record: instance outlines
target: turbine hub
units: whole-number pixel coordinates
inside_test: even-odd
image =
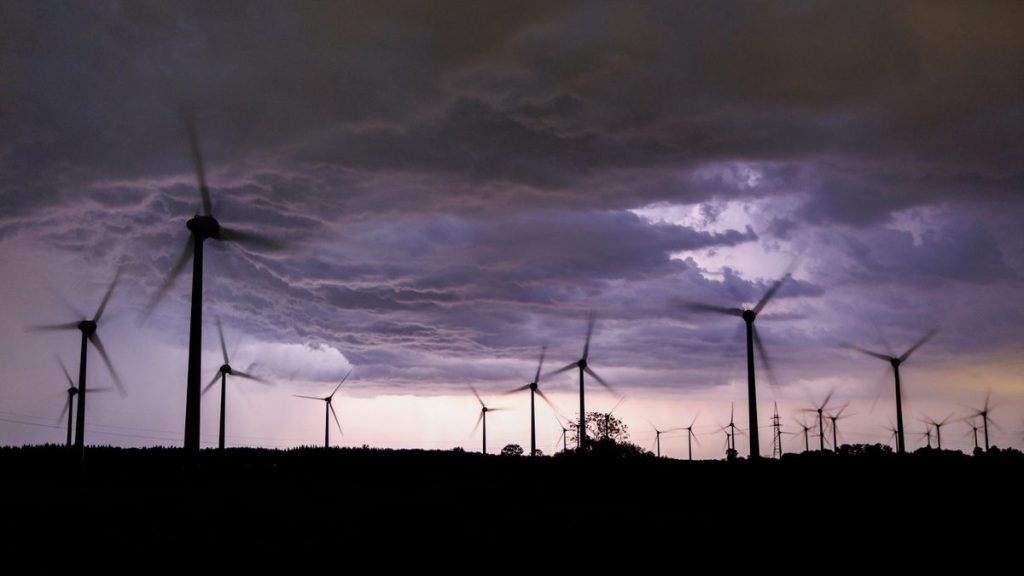
[[[197,215],[187,221],[186,226],[198,240],[204,240],[210,238],[215,238],[219,237],[220,227],[219,223],[213,216],[205,215]]]
[[[68,389],[68,391],[69,395],[73,395],[72,396],[78,393],[78,392],[77,388],[72,388],[74,387]]]
[[[587,366],[587,362],[585,359],[581,359],[577,362],[577,366],[581,369],[585,369]]]
[[[752,310],[744,310],[742,314],[744,321],[748,323],[752,323],[755,319],[758,314]]]
[[[897,367],[901,364],[901,360],[898,358],[894,357],[890,359],[890,362],[893,367]]]
[[[233,374],[231,367],[227,364],[225,364],[220,367],[220,372],[226,374],[230,375]]]
[[[531,382],[529,385],[530,390],[533,391],[537,391],[538,387],[538,386],[537,382]]]
[[[97,326],[96,322],[91,320],[84,320],[78,323],[78,329],[82,331],[85,336],[90,336],[96,332]]]

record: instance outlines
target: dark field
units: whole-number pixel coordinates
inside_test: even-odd
[[[3,518],[15,555],[54,542],[70,542],[97,550],[124,545],[136,553],[182,548],[218,555],[240,549],[277,553],[296,550],[322,551],[325,547],[355,553],[371,548],[447,549],[466,546],[517,549],[533,545],[560,548],[577,544],[618,548],[630,544],[683,553],[705,550],[769,553],[810,549],[812,554],[854,541],[886,551],[890,545],[955,543],[958,551],[1020,541],[1021,497],[1024,460],[1017,451],[973,458],[954,452],[922,451],[903,457],[880,453],[841,457],[830,453],[787,456],[783,461],[688,462],[640,456],[624,458],[597,455],[536,458],[487,456],[472,453],[309,448],[286,451],[241,449],[203,451],[200,474],[183,474],[181,450],[89,448],[86,475],[67,473],[63,447],[0,448],[5,501]]]

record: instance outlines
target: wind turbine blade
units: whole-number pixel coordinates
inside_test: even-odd
[[[119,282],[123,270],[123,266],[119,265],[116,272],[113,280],[105,293],[103,298],[93,318],[93,322],[98,322],[102,316],[114,290]]]
[[[488,412],[505,411],[509,409],[505,407],[498,407],[492,408],[488,407],[487,410]]]
[[[257,233],[238,229],[221,227],[219,233],[218,239],[225,241],[233,242],[247,248],[256,248],[273,251],[285,248],[285,244],[280,241],[261,235]]]
[[[306,395],[302,395],[294,394],[291,396],[302,398],[323,401],[325,400],[325,398],[319,397],[315,397]]]
[[[57,424],[60,424],[64,419],[70,407],[71,399],[68,395],[58,418],[56,420]]]
[[[545,378],[574,369],[578,367],[578,362],[571,362],[565,366],[556,370],[544,374]]]
[[[692,435],[693,440],[700,446],[701,444],[699,440],[699,438],[697,434],[692,432],[692,430],[689,430],[691,431],[687,431]]]
[[[189,110],[183,109],[182,114],[183,119],[187,133],[193,163],[200,189],[204,215],[210,216],[212,213],[212,203],[209,190],[206,182],[205,175],[194,118]]]
[[[868,412],[872,414],[880,398],[882,393],[887,387],[888,382],[892,381],[893,368],[891,366],[885,370],[875,386],[875,394],[870,408]]]
[[[227,350],[223,333],[221,321],[219,317],[216,319],[216,323],[218,331],[219,341],[221,346],[224,364],[230,364]]]
[[[273,385],[273,383],[269,381],[259,377],[257,377],[247,373],[233,369],[230,375],[250,380],[263,384],[268,385]]]
[[[621,396],[618,401],[611,410],[607,413],[609,416],[622,404],[626,397],[622,396]]]
[[[340,425],[340,421],[334,409],[332,404],[328,403],[328,408],[332,415],[340,434],[342,435],[344,434],[341,426]]]
[[[846,342],[841,342],[840,345],[842,347],[851,349],[862,353],[888,362],[892,360],[891,356],[885,354],[872,351]]]
[[[56,357],[57,361],[69,384],[71,388],[77,388],[77,387],[72,378],[66,367],[63,363],[60,357]]]
[[[696,413],[689,427],[690,428],[692,429],[692,427],[695,423],[696,422],[699,415],[699,410],[697,414]]]
[[[124,397],[128,395],[119,376],[111,361],[107,352],[97,332],[93,332],[89,337],[89,341],[92,343],[99,353],[103,361],[106,365],[111,375],[120,395]]]
[[[593,330],[596,317],[596,313],[593,311],[591,311],[588,320],[588,324],[584,348],[582,358],[584,360],[588,359],[589,353],[589,349]]]
[[[824,400],[818,407],[818,409],[823,410],[825,409],[832,397],[835,391],[834,387],[827,395]]]
[[[45,325],[26,326],[26,330],[31,331],[48,331],[71,330],[78,329],[79,322],[69,322],[69,323]]]
[[[620,394],[609,384],[594,371],[588,366],[584,370],[585,372],[596,380],[609,391],[614,394],[621,397],[622,395]]]
[[[194,239],[190,234],[184,250],[168,273],[164,280],[149,301],[143,311],[142,318],[144,319],[149,317],[155,307],[162,299],[175,280],[181,273],[187,262],[192,258],[194,250]]]
[[[539,383],[542,367],[546,354],[547,344],[543,344],[537,370],[533,382],[535,383]]]
[[[764,308],[770,300],[776,293],[786,280],[790,278],[790,272],[787,272],[784,276],[775,282],[764,295],[761,300],[757,303],[753,309],[754,314],[759,314]]]
[[[485,407],[484,401],[482,399],[473,385],[470,383],[468,385],[474,395],[480,404],[482,408]]]
[[[472,431],[470,435],[474,435],[479,428],[484,416],[484,414],[483,410],[481,410],[478,415],[478,417]]]
[[[530,389],[531,386],[532,385],[528,384],[520,387],[518,387],[501,393],[504,394],[511,394],[520,392],[526,390]]]
[[[770,359],[759,335],[758,329],[756,325],[752,325],[752,329],[753,339],[759,355],[761,357],[763,369],[768,378],[770,385],[775,388],[779,388],[773,371]]]
[[[898,358],[901,362],[905,361],[919,348],[934,336],[939,331],[936,329],[932,329],[912,346],[902,355]]]
[[[723,314],[733,316],[742,317],[743,310],[738,308],[732,308],[687,301],[682,304],[685,309],[696,312],[707,312]]]
[[[350,369],[336,387],[332,392],[327,398],[329,399],[333,397],[338,390],[347,379],[351,373],[353,369],[351,367]]]
[[[536,392],[549,406],[555,413],[556,415],[561,416],[560,412],[556,405],[554,405],[552,401],[539,389]],[[560,426],[562,421],[559,421]]]
[[[222,374],[218,371],[207,385],[203,389],[201,392],[201,396],[206,394],[215,384]]]

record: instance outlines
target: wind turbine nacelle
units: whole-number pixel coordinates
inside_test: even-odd
[[[187,221],[186,225],[193,235],[200,239],[215,238],[219,236],[220,228],[219,222],[212,216],[204,215],[197,215]]]
[[[83,332],[86,336],[90,336],[96,332],[97,326],[96,322],[91,320],[84,320],[78,323],[78,329]]]
[[[742,313],[742,317],[745,321],[749,323],[754,321],[757,315],[757,313],[752,310],[744,310]]]
[[[229,364],[225,364],[220,367],[220,372],[226,374],[230,375],[233,374],[232,369]]]

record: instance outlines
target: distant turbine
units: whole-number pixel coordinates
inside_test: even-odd
[[[754,346],[756,345],[766,371],[770,377],[771,372],[767,354],[754,324],[755,320],[782,285],[786,279],[791,278],[788,271],[784,276],[773,284],[752,309],[731,308],[705,304],[689,302],[685,304],[688,309],[699,312],[711,312],[740,317],[744,321],[746,328],[746,339],[748,390],[748,410],[750,453],[750,460],[760,459],[758,430],[756,390],[754,360]]]
[[[120,379],[97,332],[98,324],[104,313],[112,294],[120,279],[122,269],[119,265],[114,278],[104,295],[92,319],[88,319],[64,324],[34,326],[27,328],[32,331],[77,330],[81,331],[80,366],[77,391],[77,413],[75,419],[75,445],[74,449],[75,459],[79,466],[84,465],[84,433],[85,413],[87,361],[87,343],[91,342],[107,367],[122,397],[127,395]]]
[[[828,393],[823,402],[812,409],[802,409],[801,412],[815,413],[817,414],[819,434],[819,450],[824,452],[824,430],[823,426],[824,422],[823,413],[835,391],[833,390]]]
[[[595,315],[592,311],[589,316],[586,337],[582,357],[577,361],[569,364],[548,374],[552,375],[560,373],[576,368],[579,368],[579,386],[580,408],[578,439],[578,448],[582,450],[586,447],[586,417],[584,397],[584,373],[588,374],[596,380],[615,395],[615,390],[588,366],[589,348],[595,321]]]
[[[838,453],[839,444],[838,442],[837,421],[845,417],[851,416],[851,414],[843,415],[849,404],[847,403],[842,406],[838,411],[827,416],[831,423],[833,439],[833,446],[834,452]]]
[[[201,395],[205,395],[220,378],[221,383],[220,413],[219,432],[219,450],[223,451],[225,447],[225,422],[226,400],[226,377],[229,375],[251,380],[264,384],[270,385],[271,383],[263,379],[251,375],[238,370],[234,370],[230,365],[220,320],[218,318],[217,326],[224,363],[219,369],[217,373],[207,386],[202,390]]]
[[[949,415],[940,421],[937,422],[930,418],[925,417],[925,423],[934,427],[936,432],[937,448],[938,450],[942,450],[941,441],[941,427],[947,424],[951,419],[953,415],[949,413]]]
[[[806,423],[806,420],[796,420],[794,416],[794,421],[801,427],[805,440],[805,452],[809,452],[809,430],[813,428],[813,426]]]
[[[977,424],[973,419],[965,419],[964,422],[971,428],[971,432],[969,432],[963,436],[971,435],[972,432],[973,432],[974,447],[976,451],[979,448],[978,435],[979,426]]]
[[[482,441],[482,448],[483,454],[487,454],[487,441],[486,418],[486,414],[489,412],[504,410],[504,408],[488,408],[474,387],[470,384],[469,386],[481,406],[480,412],[472,433],[475,433],[480,426],[482,421],[483,426]]]
[[[72,412],[70,408],[74,399],[74,396],[78,393],[78,389],[75,385],[67,369],[58,356],[57,361],[68,382],[69,387],[67,391],[68,396],[60,414],[57,419],[58,424],[67,414],[67,432],[66,447],[69,451],[72,446]],[[109,391],[109,388],[94,388],[90,391],[94,393],[99,392]]]
[[[610,424],[610,420],[612,415],[617,408],[622,404],[626,397],[620,397],[617,402],[610,411],[604,414],[604,440],[609,440],[611,432]]]
[[[683,430],[683,428],[672,428],[664,430],[658,429],[653,423],[649,423],[655,431],[656,435],[657,457],[659,458],[661,457],[660,446],[660,438],[661,434],[674,431]]]
[[[567,436],[569,429],[565,427],[561,420],[557,420],[562,431],[560,439],[563,443],[563,452],[567,452]]]
[[[540,396],[557,414],[558,410],[548,397],[539,389],[539,383],[542,367],[546,353],[547,346],[545,344],[542,349],[536,373],[533,381],[525,385],[506,392],[506,394],[515,393],[526,390],[530,390],[530,422],[531,434],[530,455],[535,456],[537,452],[536,445],[535,406],[535,394]]]
[[[207,184],[194,120],[188,112],[184,112],[183,117],[202,202],[202,214],[197,214],[186,223],[190,236],[182,253],[146,307],[144,317],[149,315],[191,258],[193,263],[185,419],[184,447],[187,468],[197,470],[200,446],[200,423],[202,331],[203,261],[204,242],[209,239],[268,247],[275,244],[254,234],[222,226],[212,214],[212,201]]]
[[[330,418],[332,415],[340,433],[343,434],[340,422],[333,407],[332,402],[333,397],[351,373],[352,369],[350,369],[332,392],[331,394],[325,397],[319,397],[293,394],[293,396],[308,399],[324,401],[326,405],[325,408],[325,448],[329,448],[329,426]]]
[[[735,451],[735,445],[736,427],[734,423],[734,403],[731,403],[730,420],[728,424],[720,428],[727,431],[728,444],[727,448]]]
[[[983,421],[983,426],[985,445],[985,452],[989,452],[989,432],[988,428],[990,420],[991,420],[989,415],[993,407],[990,406],[990,401],[991,393],[990,391],[986,393],[985,402],[982,409],[976,411],[972,416],[976,417],[980,416]],[[993,420],[991,424],[998,426]]]
[[[885,354],[871,351],[849,343],[842,343],[843,346],[890,363],[894,372],[895,384],[897,439],[897,453],[904,453],[905,449],[902,404],[901,386],[899,368],[913,353],[936,334],[937,330],[932,329],[901,355],[896,357],[893,353]]]
[[[693,431],[693,427],[699,415],[699,411],[694,417],[690,425],[682,429],[687,430],[688,448],[688,461],[692,461],[692,441],[697,440],[698,446],[700,443]]]

